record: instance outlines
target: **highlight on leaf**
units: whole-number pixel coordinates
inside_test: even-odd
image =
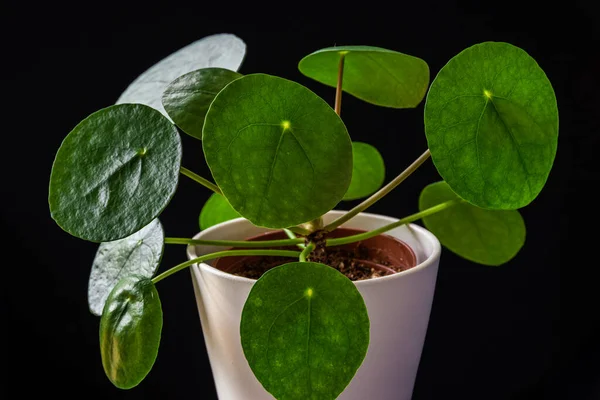
[[[160,342],[163,320],[161,304],[156,288],[150,279],[135,275],[131,275],[120,280],[118,284],[114,287],[107,299],[100,322],[100,346],[102,362],[106,375],[115,386],[121,389],[129,389],[138,385],[150,371],[155,362]]]

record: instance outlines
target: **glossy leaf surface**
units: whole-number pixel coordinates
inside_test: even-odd
[[[120,280],[108,297],[102,315],[100,325],[100,344],[102,363],[106,374],[114,385],[122,389],[129,389],[139,384],[151,370],[156,358],[160,342],[162,326],[162,311],[159,296],[152,281],[143,277],[133,275]]]
[[[159,215],[174,195],[178,182],[182,151],[180,137],[175,127],[157,111],[144,105],[125,104],[113,106],[95,112],[77,125],[64,140],[58,151],[52,168],[49,192],[49,204],[52,217],[66,231],[77,237],[94,242],[105,242],[120,239],[139,231]]]

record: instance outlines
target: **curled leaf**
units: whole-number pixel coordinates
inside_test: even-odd
[[[155,361],[159,348],[162,326],[162,311],[159,297],[152,280],[139,276],[131,275],[121,280],[112,290],[105,304],[100,323],[100,345],[102,362],[106,375],[117,388],[128,389],[136,386],[144,379],[151,369]]]

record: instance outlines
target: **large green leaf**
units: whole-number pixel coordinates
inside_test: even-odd
[[[456,193],[466,200],[481,207],[493,209],[515,209],[527,205],[539,194],[547,179],[556,153],[558,132],[558,115],[556,99],[550,82],[535,60],[521,49],[507,43],[487,42],[470,47],[451,59],[434,80],[428,94],[425,109],[425,130],[433,161],[440,174]]]
[[[141,276],[131,275],[120,280],[111,292],[105,304],[100,323],[100,346],[102,362],[106,374],[114,385],[122,389],[129,389],[140,383],[150,371],[155,361],[159,348],[162,326],[162,311],[159,296],[152,281]]]
[[[103,242],[121,239],[138,231],[159,215],[169,202],[174,194],[177,186],[182,153],[180,137],[175,127],[157,111],[144,105],[124,104],[109,107],[95,112],[78,124],[64,140],[57,153],[52,169],[49,192],[49,203],[52,216],[64,230],[77,237],[96,242]]]
[[[245,56],[246,46],[242,40],[233,34],[215,34],[198,40],[178,50],[155,64],[135,79],[120,96],[116,104],[131,103],[139,103],[147,105],[160,111],[165,116],[169,118],[161,102],[163,93],[169,84],[177,78],[189,72],[202,68],[217,67],[235,71],[239,68]]]
[[[300,62],[298,68],[305,75],[317,81],[336,88],[337,84],[340,57],[344,56],[343,90],[352,95],[367,102],[382,106],[396,108],[409,108],[416,107],[424,97],[429,83],[429,68],[425,61],[419,58],[394,51],[376,47],[366,46],[339,46],[319,50],[303,58]]]
[[[369,342],[369,319],[363,299],[353,283],[338,271],[324,264],[294,262],[273,269],[267,272],[254,284],[243,309],[240,331],[244,353],[252,370],[265,389],[278,399],[300,400],[309,399],[335,399],[349,383],[365,357]]]
[[[131,275],[136,275],[151,279],[158,267],[162,257],[164,245],[164,234],[160,221],[156,219],[139,231],[123,239],[109,242],[101,243],[95,257],[89,278],[88,293],[88,303],[91,312],[96,315],[101,315],[108,295],[121,278]]]
[[[384,182],[385,176],[385,168],[383,158],[376,148],[366,143],[358,142],[353,142],[353,170],[351,183],[343,199],[346,200],[353,200],[368,196],[378,190]]]
[[[162,101],[164,108],[176,125],[186,133],[198,139],[202,139],[202,130],[206,114],[210,105],[218,93],[230,82],[243,76],[236,72],[221,68],[205,68],[188,73],[178,78],[169,85],[163,94]]]
[[[203,149],[214,179],[233,208],[256,225],[274,228],[281,228],[303,223],[321,216],[335,206],[343,197],[350,183],[352,172],[352,151],[351,142],[343,122],[328,104],[308,89],[294,82],[282,78],[261,74],[252,74],[233,81],[220,92],[211,105],[207,115],[203,131]]]
[[[217,193],[213,193],[204,205],[199,216],[199,221],[200,229],[204,230],[210,227],[226,221],[240,217],[239,213],[233,209],[225,197]]]
[[[526,232],[524,221],[519,212],[515,210],[489,210],[480,208],[463,201],[457,205],[438,213],[428,216],[423,219],[425,225],[440,241],[447,248],[457,254],[469,260],[482,264],[496,266],[507,262],[514,257],[524,244]],[[451,189],[446,182],[442,181],[429,185],[423,189],[419,201],[419,209],[424,210],[446,201],[459,198]]]

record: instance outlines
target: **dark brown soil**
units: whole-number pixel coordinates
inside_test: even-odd
[[[308,261],[323,263],[336,269],[354,281],[369,279],[389,275],[406,270],[416,265],[416,258],[410,248],[402,242],[386,235],[380,235],[379,237],[347,245],[331,247],[325,247],[324,237],[313,237],[309,238],[318,245],[309,256]],[[298,261],[287,257],[259,256],[249,256],[247,257],[228,257],[217,261],[215,267],[236,275],[253,279],[257,279],[270,269],[286,263]],[[292,246],[278,249],[294,250],[299,251],[297,247]],[[271,236],[262,240],[271,240],[283,237],[275,237]],[[347,232],[333,236],[337,237],[348,236]]]

